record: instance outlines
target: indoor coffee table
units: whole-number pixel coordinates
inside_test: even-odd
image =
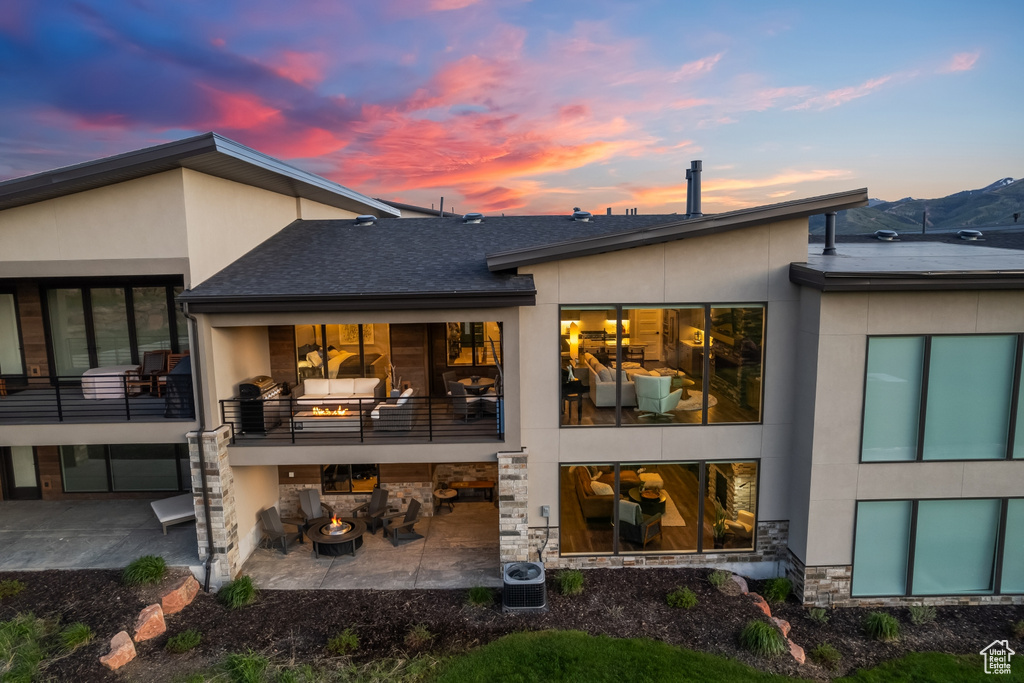
[[[342,527],[335,532],[331,533],[331,517],[320,517],[309,521],[306,527],[306,535],[311,541],[315,557],[326,556],[338,556],[344,554],[355,555],[355,550],[361,547],[366,529],[365,522],[359,519],[347,517],[337,519],[342,523]]]
[[[641,509],[643,513],[648,515],[665,512],[666,508],[667,493],[663,489],[658,491],[656,496],[642,494],[652,494],[655,492],[648,490],[641,492],[640,487],[634,487],[629,490],[628,494],[631,500],[640,504]]]

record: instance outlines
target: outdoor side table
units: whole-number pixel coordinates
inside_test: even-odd
[[[443,505],[447,504],[451,512],[454,512],[453,500],[457,495],[457,491],[450,488],[438,489],[434,490],[433,494],[436,500],[435,507],[435,511],[438,511]]]

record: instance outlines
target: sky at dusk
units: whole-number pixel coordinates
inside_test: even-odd
[[[1024,174],[1024,78],[1024,2],[1017,0],[962,2],[675,2],[468,0],[330,0],[303,2],[240,0],[4,0],[0,17],[0,180],[213,131],[369,195],[426,206],[444,201],[459,212],[566,213],[576,206],[592,211],[685,212],[685,170],[693,158],[704,161],[704,211],[717,212],[863,187],[878,198],[936,197]]]

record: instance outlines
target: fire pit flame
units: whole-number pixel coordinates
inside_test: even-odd
[[[347,409],[339,406],[334,409],[323,408],[318,406],[312,406],[312,412],[314,416],[343,416],[347,414]]]
[[[333,515],[330,523],[322,526],[321,529],[322,533],[333,536],[346,534],[354,527],[349,523]]]

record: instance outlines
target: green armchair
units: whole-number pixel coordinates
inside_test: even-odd
[[[640,417],[660,416],[671,417],[669,411],[675,409],[682,395],[682,389],[671,391],[672,378],[667,376],[656,376],[634,375],[633,379],[635,386],[637,405],[638,409],[641,413]]]

